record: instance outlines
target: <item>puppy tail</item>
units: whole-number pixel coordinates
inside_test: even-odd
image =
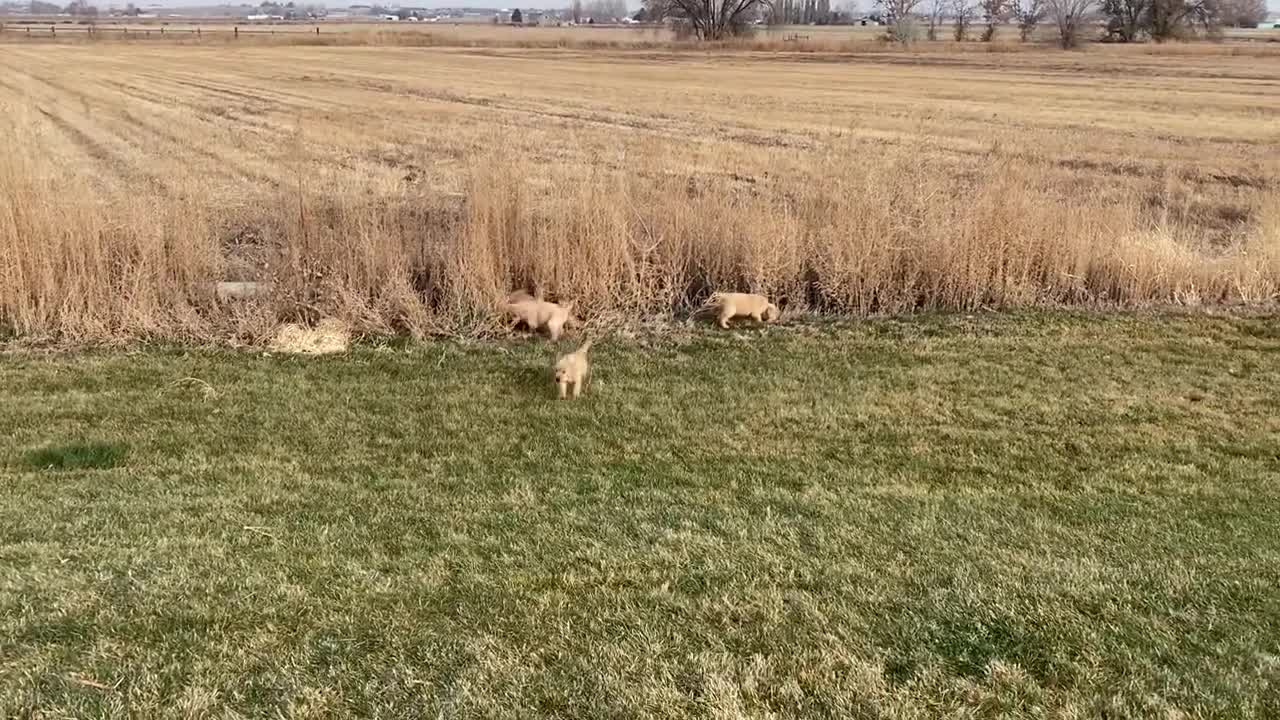
[[[593,339],[586,339],[583,343],[578,349],[575,353],[585,355],[589,351],[593,344]]]

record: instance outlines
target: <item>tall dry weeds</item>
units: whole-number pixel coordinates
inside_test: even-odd
[[[482,333],[497,327],[501,296],[520,286],[553,297],[577,299],[589,317],[614,321],[678,315],[693,309],[714,289],[756,290],[775,296],[791,309],[857,315],[1060,305],[1114,307],[1159,304],[1275,303],[1280,287],[1280,202],[1271,190],[1235,242],[1215,247],[1196,238],[1195,229],[1159,219],[1139,205],[1082,196],[1039,184],[1025,167],[993,160],[962,175],[942,173],[908,151],[867,159],[836,149],[806,182],[784,176],[751,178],[696,172],[673,158],[649,159],[643,173],[602,169],[584,176],[531,164],[500,150],[471,162],[463,199],[393,188],[376,194],[318,181],[300,169],[297,182],[237,220],[238,233],[213,220],[227,213],[194,194],[111,192],[56,172],[38,153],[10,148],[0,155],[0,322],[23,339],[105,342],[142,338],[209,341],[261,339],[272,323],[338,316],[365,333]],[[211,283],[222,279],[271,281],[273,291],[265,301],[217,303]]]
[[[208,230],[204,206],[190,198],[162,198],[132,193],[102,198],[85,183],[64,179],[36,152],[38,139],[15,136],[16,143],[0,153],[0,324],[21,338],[87,341],[153,337],[189,339],[209,337],[213,332],[208,306],[212,294],[207,279],[218,276],[223,258]]]

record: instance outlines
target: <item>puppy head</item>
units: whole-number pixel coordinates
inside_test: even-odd
[[[780,318],[780,311],[778,307],[772,303],[768,303],[765,310],[764,315],[765,321],[772,322]]]
[[[573,378],[573,362],[571,356],[564,356],[559,359],[553,367],[554,378],[557,383],[564,382],[570,382]]]

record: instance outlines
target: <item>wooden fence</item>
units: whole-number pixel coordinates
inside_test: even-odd
[[[92,24],[80,24],[10,23],[0,22],[0,34],[20,34],[28,36],[56,37],[60,35],[117,36],[136,38],[189,36],[193,37],[216,36],[229,36],[236,38],[242,35],[321,35],[320,26],[294,29],[252,27],[242,28],[238,26],[210,28],[203,27],[187,28],[171,28],[164,26],[103,26]]]

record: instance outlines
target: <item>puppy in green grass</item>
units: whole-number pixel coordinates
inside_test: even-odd
[[[565,399],[568,395],[569,389],[572,388],[572,397],[577,398],[585,385],[588,381],[590,373],[590,366],[588,358],[588,352],[592,344],[592,340],[586,340],[577,350],[559,357],[554,366],[554,378],[557,385],[560,399]]]

